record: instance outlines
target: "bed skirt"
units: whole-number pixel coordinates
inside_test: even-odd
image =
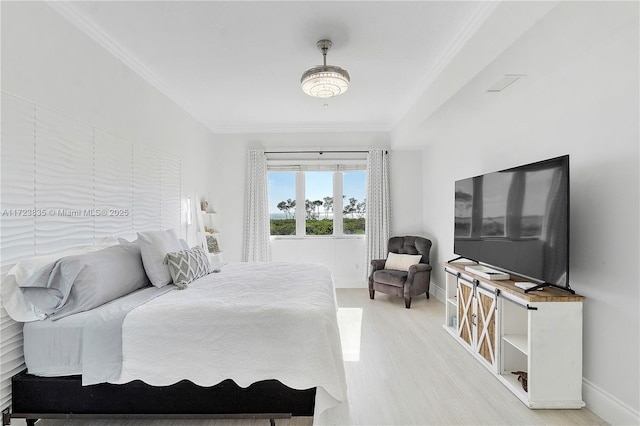
[[[152,418],[267,418],[271,419],[295,416],[313,416],[316,389],[297,390],[289,388],[276,380],[259,381],[246,388],[242,388],[229,379],[211,387],[200,387],[187,380],[168,386],[157,387],[138,381],[118,385],[106,383],[82,387],[81,376],[51,377],[41,377],[27,374],[25,370],[12,378],[12,413],[3,413],[3,424],[10,424],[10,418],[26,418],[29,424],[33,424],[33,420],[41,418]]]

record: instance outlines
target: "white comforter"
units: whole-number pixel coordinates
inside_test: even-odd
[[[301,389],[317,387],[315,422],[325,423],[320,415],[327,409],[347,401],[346,382],[337,319],[337,308],[331,275],[325,267],[313,264],[271,263],[232,263],[222,267],[220,273],[213,273],[192,283],[186,290],[172,291],[137,308],[128,314],[123,325],[123,361],[120,379],[113,383],[123,383],[138,379],[155,386],[170,385],[186,378],[200,386],[211,386],[230,378],[243,388],[260,380],[275,379],[292,388]]]

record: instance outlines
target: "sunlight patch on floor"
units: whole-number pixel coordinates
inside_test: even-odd
[[[337,316],[339,329],[341,340],[344,361],[360,361],[360,348],[361,340],[362,318],[362,308],[339,308]]]

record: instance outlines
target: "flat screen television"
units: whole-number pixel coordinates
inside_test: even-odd
[[[569,281],[569,155],[550,159],[456,181],[455,186],[455,215],[454,252],[460,257],[498,268],[528,279],[541,286],[553,285],[572,292]]]

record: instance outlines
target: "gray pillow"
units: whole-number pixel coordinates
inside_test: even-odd
[[[64,257],[42,268],[20,286],[25,297],[35,306],[54,320],[76,313],[86,311],[128,294],[150,284],[143,266],[139,247],[135,244],[123,244],[110,247],[97,252]]]
[[[212,269],[207,254],[202,247],[197,246],[192,249],[168,253],[165,258],[164,263],[168,265],[173,283],[180,289],[184,289],[188,284],[196,279],[211,273]]]

